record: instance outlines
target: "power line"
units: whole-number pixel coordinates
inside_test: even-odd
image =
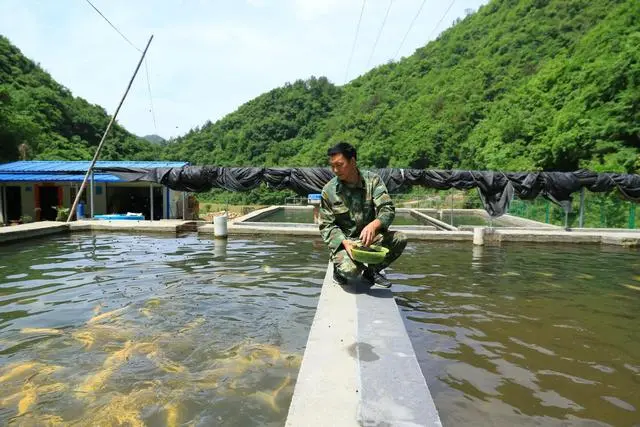
[[[430,40],[444,19],[455,2],[455,0],[452,0],[449,5],[448,7],[438,22],[430,34],[428,38],[428,40]]]
[[[134,45],[116,26],[110,22],[108,18],[106,18],[98,8],[92,4],[90,0],[86,0],[86,1],[103,19],[128,43],[139,52],[142,52],[139,48]]]
[[[347,65],[344,82],[346,83],[347,82],[350,65],[353,57],[359,32],[359,30],[363,14],[365,8],[366,0],[363,0],[362,6],[359,18],[356,29],[356,33]]]
[[[148,67],[147,61],[145,58],[145,70],[147,83],[149,98],[150,106],[150,110],[152,114],[153,123],[154,125],[154,129],[156,134],[158,133],[155,114],[153,104],[151,87],[150,83]]]
[[[391,8],[394,0],[390,0],[386,13],[381,26],[378,33],[371,52],[368,60],[366,68],[369,68],[370,63],[375,51],[376,47],[381,35],[385,25]]]
[[[84,0],[116,31],[130,46],[131,46],[139,52],[143,52],[139,48],[132,43],[102,12],[89,0]],[[157,135],[157,127],[155,113],[153,105],[152,94],[150,82],[149,75],[147,60],[145,58],[144,64],[147,83],[147,87],[149,96],[150,110],[153,119],[154,129]]]
[[[407,37],[416,21],[420,14],[427,0],[423,0],[416,14],[412,20],[395,54],[393,58],[397,58],[398,55]]]

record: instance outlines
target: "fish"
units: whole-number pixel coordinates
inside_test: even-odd
[[[19,376],[25,373],[35,369],[42,365],[42,364],[35,362],[26,362],[15,364],[4,374],[0,378],[0,383],[2,383]]]
[[[151,360],[161,369],[166,372],[177,373],[186,371],[186,368],[178,363],[160,355],[157,351],[153,351],[146,355]]]
[[[116,369],[126,361],[131,354],[135,347],[131,341],[128,341],[123,348],[115,352],[106,358],[103,364],[103,370],[88,377],[82,385],[77,390],[79,393],[86,394],[92,393],[101,388],[110,376],[114,373]]]
[[[27,412],[32,405],[36,402],[37,396],[36,389],[34,385],[27,381],[23,389],[23,395],[22,399],[18,402],[18,416],[23,415]]]
[[[167,415],[166,418],[166,426],[169,427],[174,427],[178,426],[178,419],[179,417],[178,408],[176,404],[167,404],[169,405],[165,405],[165,410]]]
[[[37,334],[56,335],[60,335],[64,334],[64,331],[58,329],[52,328],[22,328],[19,333],[26,334]]]
[[[636,290],[636,291],[640,291],[640,286],[638,286],[634,285],[626,284],[624,286],[629,289]]]
[[[89,320],[88,319],[87,324],[92,324],[108,318],[119,316],[127,307],[126,306],[124,307],[107,312],[97,315],[93,317]]]
[[[72,334],[73,338],[81,342],[82,343],[84,348],[86,349],[90,349],[93,345],[95,341],[95,335],[93,334],[89,331],[78,331],[80,332],[75,332]]]
[[[269,393],[260,391],[255,393],[253,395],[269,405],[274,412],[279,413],[281,409],[277,404],[277,400],[278,396],[283,389],[290,384],[291,380],[290,375],[287,375],[283,381],[276,389]]]
[[[204,323],[205,321],[204,317],[197,317],[197,318],[189,322],[182,328],[177,332],[182,333],[190,331],[196,328]]]

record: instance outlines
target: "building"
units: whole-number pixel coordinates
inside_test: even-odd
[[[46,220],[56,220],[58,207],[67,208],[71,207],[91,163],[87,161],[19,161],[0,165],[0,224]],[[145,218],[154,220],[174,218],[182,218],[181,206],[184,195],[157,184],[146,182],[128,182],[111,173],[104,172],[109,169],[126,168],[145,169],[187,166],[188,162],[124,161],[98,161],[81,200],[85,206],[85,216],[90,218],[94,215],[134,212],[144,214]]]

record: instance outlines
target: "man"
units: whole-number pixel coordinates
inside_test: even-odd
[[[356,164],[357,156],[356,149],[348,143],[342,142],[329,149],[327,153],[332,170],[336,176],[325,185],[322,191],[320,210],[320,234],[329,247],[334,265],[333,279],[340,285],[345,285],[351,279],[362,277],[370,283],[389,288],[392,283],[380,272],[401,255],[407,243],[406,236],[402,233],[388,230],[395,216],[395,208],[384,183],[377,174],[366,171],[360,171]],[[389,251],[383,263],[368,267],[353,260],[351,251],[358,241],[366,247],[374,243],[386,247]]]

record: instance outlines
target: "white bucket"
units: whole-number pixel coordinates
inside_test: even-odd
[[[473,244],[476,245],[482,245],[484,244],[484,240],[485,228],[483,227],[475,227],[473,230]]]
[[[228,218],[226,214],[224,215],[214,217],[214,236],[217,238],[227,238],[227,220]]]

